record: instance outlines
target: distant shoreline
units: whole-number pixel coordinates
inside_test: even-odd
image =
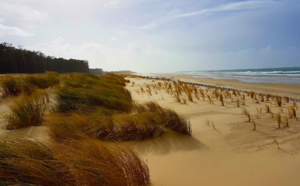
[[[242,69],[220,70],[195,71],[192,71],[178,72],[174,74],[181,74],[192,75],[196,78],[207,78],[231,80],[236,80],[241,82],[254,83],[278,83],[287,84],[285,83],[292,84],[300,84],[300,67],[283,67],[279,68],[272,68]]]
[[[150,77],[165,78],[171,78],[178,79],[182,81],[193,83],[198,83],[207,85],[227,88],[245,91],[253,91],[257,93],[276,95],[283,97],[285,96],[296,99],[300,99],[300,83],[281,83],[259,82],[242,82],[237,79],[217,79],[205,77],[201,78],[194,77],[193,75],[189,74],[181,74],[170,73],[166,74],[148,74],[146,75]]]
[[[186,75],[191,75],[196,78],[208,78],[217,79],[232,80],[236,80],[241,82],[254,83],[270,83],[275,84],[277,83],[300,84],[300,76],[279,75],[251,75],[243,74],[217,73],[205,73],[193,74],[191,73]]]

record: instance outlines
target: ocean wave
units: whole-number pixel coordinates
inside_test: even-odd
[[[300,67],[283,67],[279,68],[268,68],[250,69],[241,69],[223,70],[217,70],[199,71],[193,71],[185,72],[183,73],[190,74],[210,73],[227,74],[248,75],[257,75],[266,76],[270,75],[277,76],[300,76]]]

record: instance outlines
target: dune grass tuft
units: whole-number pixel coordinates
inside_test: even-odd
[[[285,95],[284,100],[287,102],[285,103],[289,103],[290,98],[286,96]]]
[[[240,107],[240,100],[238,99],[234,102],[236,102],[236,106],[239,107]]]
[[[4,117],[8,124],[7,124],[6,128],[9,129],[14,129],[26,127],[31,126],[36,126],[41,125],[43,121],[44,115],[46,111],[49,100],[48,94],[44,93],[46,92],[37,91],[30,96],[25,95],[21,97],[13,103],[10,107],[10,113],[9,113]]]
[[[47,146],[40,143],[28,140],[12,140],[2,139],[0,142],[0,180],[6,185],[94,185],[145,185],[150,183],[149,175],[149,171],[145,163],[141,161],[134,151],[129,148],[114,144],[106,144],[102,142],[89,139],[81,141],[69,141],[68,144],[52,144]]]
[[[279,108],[280,106],[281,108],[282,102],[282,98],[280,97],[276,97],[276,102]]]
[[[253,120],[250,121],[253,123],[253,131],[256,131],[256,122]]]
[[[157,104],[152,102],[141,105],[136,105],[133,110],[133,114],[120,113],[118,114],[105,114],[97,112],[89,114],[79,114],[74,113],[68,116],[60,114],[56,114],[48,118],[47,124],[51,131],[51,136],[58,141],[63,141],[69,139],[80,139],[86,136],[92,137],[107,141],[135,141],[158,137],[164,134],[167,128],[186,135],[191,135],[191,130],[190,123],[184,119],[172,110],[163,108]]]
[[[297,119],[296,111],[295,107],[290,107],[288,113],[289,113],[289,117],[292,118],[293,118],[293,117]]]
[[[27,95],[31,95],[35,90],[36,89],[45,89],[59,84],[60,82],[60,78],[58,73],[52,72],[46,72],[45,74],[33,75],[15,76],[9,75],[5,76],[0,79],[0,91],[3,97],[14,96],[16,96],[22,93]]]
[[[73,114],[69,116],[58,115],[47,122],[47,125],[50,127],[51,131],[50,135],[55,139],[59,141],[64,141],[68,139],[74,139],[78,140],[84,138],[88,136],[96,138],[107,141],[132,141],[143,140],[148,138],[152,138],[161,136],[165,131],[161,126],[147,123],[147,119],[142,120],[137,116],[132,116],[127,114],[117,115],[113,117],[111,116],[103,116],[95,114],[89,115],[85,115]]]
[[[15,77],[11,76],[5,76],[0,79],[0,91],[2,95],[2,97],[15,96],[19,95],[22,91],[22,87],[20,78]]]
[[[296,110],[298,110],[298,106],[296,102],[294,100],[293,104],[293,108],[294,106]]]
[[[277,121],[278,127],[279,128],[281,128],[282,118],[280,113],[279,111],[276,115],[275,113],[275,117]]]
[[[265,109],[266,113],[270,113],[271,111],[271,109],[269,105],[265,105]]]
[[[219,99],[220,101],[222,106],[224,106],[224,99],[222,94],[219,95]]]
[[[286,125],[286,127],[289,127],[289,124],[288,117],[284,116],[286,117],[283,117],[283,120]]]
[[[34,86],[41,89],[45,89],[50,87],[53,86],[58,85],[60,83],[59,74],[55,72],[46,72],[45,74],[35,75],[28,75],[24,77],[24,82]]]
[[[74,110],[84,110],[93,109],[93,107],[98,106],[104,107],[110,109],[122,111],[129,112],[132,106],[132,101],[130,93],[124,88],[125,84],[125,80],[123,77],[114,75],[113,74],[107,75],[103,75],[98,77],[90,74],[83,74],[73,73],[75,74],[70,74],[65,78],[63,82],[64,86],[59,89],[57,93],[57,99],[58,105],[57,107],[60,112],[68,112]]]
[[[246,116],[247,116],[248,120],[249,123],[251,120],[251,116],[248,110],[244,108],[243,107],[242,114]]]

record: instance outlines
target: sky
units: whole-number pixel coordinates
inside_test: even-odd
[[[88,60],[90,68],[101,68],[106,71],[123,70],[129,70],[142,73],[155,73],[185,71],[229,69],[300,66],[300,0],[248,0],[244,1],[234,0],[53,0],[49,1],[43,0],[0,0],[0,42],[5,42],[31,50],[40,51],[49,56]]]

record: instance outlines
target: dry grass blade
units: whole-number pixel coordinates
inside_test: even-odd
[[[49,117],[47,124],[51,131],[51,136],[58,141],[63,141],[69,139],[80,139],[85,136],[89,136],[108,141],[135,141],[158,137],[164,134],[167,127],[168,128],[183,134],[191,135],[191,128],[189,123],[175,112],[171,110],[162,108],[158,104],[151,102],[141,105],[136,105],[134,111],[137,113],[131,114],[125,114],[109,115],[105,116],[96,112],[92,114],[85,115],[79,114],[74,114],[67,116],[56,114],[55,116]]]
[[[78,142],[68,140],[68,144],[53,144],[49,147],[39,143],[27,140],[16,140],[12,141],[4,140],[0,140],[0,180],[6,185],[32,185],[30,184],[39,185],[145,185],[150,183],[148,166],[142,162],[132,149],[115,144],[105,144],[101,142],[89,139]]]
[[[271,111],[271,109],[269,105],[265,105],[265,109],[266,113],[270,113]]]
[[[282,103],[282,98],[280,97],[276,97],[276,102],[279,107],[281,107]]]
[[[16,101],[13,104],[10,108],[11,112],[9,114],[5,115],[5,118],[8,124],[7,124],[6,128],[9,129],[14,129],[26,127],[31,126],[36,126],[41,125],[43,121],[44,115],[46,111],[49,100],[48,94],[41,92],[35,92],[33,95],[29,96],[24,96],[20,98]]]
[[[282,118],[280,113],[278,112],[279,113],[275,114],[275,118],[276,118],[278,124],[278,128],[281,128],[282,119],[280,118]]]
[[[284,123],[285,121],[286,127],[289,127],[289,124],[288,117],[283,117],[284,121],[283,119]]]
[[[114,75],[108,75],[96,76],[88,74],[69,74],[64,81],[64,86],[59,89],[57,93],[57,110],[61,112],[68,112],[72,111],[77,110],[85,111],[91,109],[91,111],[94,107],[99,106],[114,110],[129,112],[132,106],[132,100],[130,92],[124,88],[125,84],[125,79],[120,76]]]
[[[285,95],[284,100],[287,102],[285,103],[289,103],[290,98],[286,96]]]
[[[293,117],[297,119],[296,110],[294,107],[290,107],[292,108],[289,108],[289,117],[292,118],[293,118]]]
[[[15,77],[11,76],[6,76],[2,78],[1,77],[0,84],[0,91],[3,97],[14,96],[19,95],[22,91],[22,87],[21,83],[20,78]]]
[[[256,131],[256,122],[253,120],[250,121],[253,123],[253,131]]]
[[[242,114],[246,116],[247,116],[248,120],[249,123],[251,120],[251,116],[248,110],[244,108],[243,107]]]
[[[297,108],[295,109],[298,110],[298,106],[296,102],[294,100],[293,105],[293,107]]]
[[[239,107],[240,107],[240,100],[238,98],[236,101],[236,106]]]
[[[0,139],[0,180],[2,180],[2,183],[6,185],[24,184],[49,185],[62,185],[66,184],[63,172],[57,171],[61,166],[60,162],[56,160],[50,148],[40,143],[27,140],[16,140]]]
[[[220,94],[219,98],[222,105],[223,107],[224,105],[224,99],[222,94]]]

